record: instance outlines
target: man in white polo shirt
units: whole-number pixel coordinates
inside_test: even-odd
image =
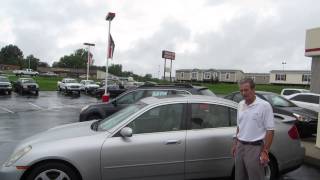
[[[235,180],[264,180],[264,166],[266,166],[269,161],[268,153],[273,140],[274,130],[274,118],[273,111],[271,106],[268,102],[261,99],[255,95],[255,85],[252,79],[245,79],[240,81],[240,92],[244,99],[240,102],[238,106],[237,124],[237,128],[236,137],[232,149],[233,156],[235,157]]]

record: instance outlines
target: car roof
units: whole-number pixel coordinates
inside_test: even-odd
[[[215,103],[224,104],[236,107],[238,103],[235,102],[230,100],[218,97],[213,96],[197,95],[175,95],[171,96],[158,96],[148,97],[141,100],[139,100],[146,104],[158,104],[172,102],[177,102],[181,101],[188,102],[210,102]]]
[[[33,80],[33,78],[18,78],[21,80]]]

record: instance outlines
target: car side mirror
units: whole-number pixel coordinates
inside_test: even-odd
[[[126,127],[122,129],[121,129],[120,133],[122,137],[132,137],[133,132],[131,128],[130,127]]]

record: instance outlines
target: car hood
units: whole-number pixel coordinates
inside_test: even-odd
[[[295,113],[303,116],[308,117],[312,119],[317,120],[318,118],[318,113],[315,111],[314,111],[300,107],[280,107],[282,108],[277,107],[280,109],[288,111],[292,113]]]
[[[85,87],[91,87],[98,88],[99,86],[95,84],[87,84],[89,85],[85,85]]]
[[[66,86],[81,86],[81,84],[77,83],[67,83]]]
[[[38,84],[36,83],[23,83],[23,85],[34,85],[38,86]]]
[[[0,85],[10,85],[12,83],[8,82],[0,82]]]
[[[30,137],[22,141],[17,149],[25,147],[29,145],[38,144],[38,143],[47,142],[57,141],[67,139],[77,138],[81,137],[94,135],[102,132],[95,131],[91,129],[91,124],[96,121],[86,121],[88,122],[83,122],[68,124],[60,126],[55,127],[43,132]]]

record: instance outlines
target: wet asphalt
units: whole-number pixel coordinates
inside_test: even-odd
[[[48,129],[56,126],[71,123],[78,122],[79,114],[82,107],[92,103],[101,102],[97,99],[83,94],[79,97],[73,96],[66,96],[58,92],[50,91],[46,92],[40,92],[38,97],[31,95],[24,95],[22,96],[14,93],[10,96],[6,95],[0,95],[0,166],[9,157],[14,147],[20,140]],[[320,169],[307,165],[303,165],[298,169],[281,176],[278,180],[320,180]]]

